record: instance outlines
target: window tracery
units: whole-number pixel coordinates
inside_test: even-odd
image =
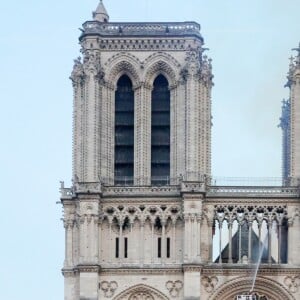
[[[220,263],[248,263],[261,261],[261,263],[287,263],[287,211],[285,206],[260,206],[216,205],[214,212],[213,239],[214,248],[213,251],[213,261]]]

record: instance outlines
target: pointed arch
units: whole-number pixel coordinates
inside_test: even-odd
[[[209,300],[220,300],[218,299],[226,300],[230,300],[235,299],[237,295],[245,294],[251,290],[253,278],[249,277],[240,278],[240,277],[229,281],[219,287],[209,298]],[[267,278],[259,277],[256,280],[255,285],[254,292],[266,296],[268,300],[295,300],[295,298],[279,283]]]
[[[160,184],[164,185],[169,184],[170,172],[170,105],[170,98],[169,83],[166,77],[160,74],[154,79],[151,101],[151,183],[155,185]]]
[[[145,299],[162,300],[169,300],[169,298],[159,291],[158,290],[151,287],[143,284],[139,284],[131,287],[128,289],[122,292],[113,299],[116,300],[134,300],[138,299],[140,300]],[[144,299],[140,296],[146,296]]]
[[[167,62],[161,59],[157,60],[147,67],[145,77],[145,82],[147,86],[153,86],[155,80],[157,76],[162,75],[166,78],[169,84],[169,87],[174,86],[176,86],[177,82],[177,78],[175,68],[173,67]]]
[[[116,84],[118,81],[121,76],[126,75],[131,79],[133,86],[138,86],[140,82],[140,78],[138,70],[140,66],[140,61],[135,56],[123,53],[115,55],[110,59],[109,59],[105,66],[108,71],[106,77],[106,81],[110,84],[116,88]]]
[[[180,63],[171,55],[167,53],[163,52],[158,52],[148,57],[144,62],[144,69],[146,70],[144,80],[148,86],[152,86],[155,78],[160,74],[164,75],[167,79],[169,83],[169,86],[176,86],[178,80],[181,67]]]
[[[134,174],[134,93],[131,79],[126,75],[122,75],[117,82],[117,88],[115,92],[115,136],[114,175],[116,185],[132,183]]]

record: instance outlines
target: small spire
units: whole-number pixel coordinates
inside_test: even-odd
[[[93,16],[94,20],[101,22],[106,23],[109,21],[109,16],[106,10],[102,0],[100,0],[100,1],[96,9],[93,13]]]

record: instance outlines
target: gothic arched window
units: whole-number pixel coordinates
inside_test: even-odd
[[[132,83],[129,77],[124,74],[118,81],[115,96],[115,158],[114,165],[115,185],[129,185],[133,183],[134,165],[134,92],[132,87]]]
[[[151,184],[168,184],[170,175],[170,92],[168,86],[168,80],[162,75],[158,75],[154,81],[152,94],[151,117]]]

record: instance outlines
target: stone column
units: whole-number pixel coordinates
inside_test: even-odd
[[[135,130],[134,137],[135,135],[134,166],[134,184],[140,186],[147,185],[151,185],[151,95],[152,87],[145,84],[146,83],[142,83],[137,87],[135,89],[135,111],[134,115],[135,121]]]
[[[229,235],[229,252],[228,263],[233,263],[232,256],[232,227],[233,225],[231,219],[228,223]]]
[[[154,222],[156,221],[152,220],[151,221],[151,265],[153,265],[154,261],[154,252],[155,254],[154,247],[155,243],[154,242]]]
[[[252,222],[250,219],[248,222],[248,262],[251,263],[252,261]]]
[[[103,87],[102,96],[106,100],[102,102],[102,108],[101,131],[101,168],[100,172],[102,181],[107,184],[112,185],[114,184],[114,160],[115,134],[115,130],[114,126],[115,122],[115,85],[107,81]]]
[[[83,116],[84,116],[82,108],[82,104],[84,101],[84,92],[85,76],[82,63],[80,57],[74,61],[74,65],[72,73],[70,77],[72,81],[73,87],[73,147],[72,151],[73,157],[73,179],[77,178],[82,179],[83,177],[83,168],[84,170],[83,161],[83,138],[82,134],[83,126]]]
[[[101,67],[100,64],[100,55],[98,49],[86,49],[84,52],[84,57],[83,68],[85,77],[84,82],[84,98],[82,103],[84,108],[83,111],[83,125],[81,134],[83,138],[83,167],[84,169],[83,178],[79,178],[79,181],[92,182],[96,182],[99,180],[100,168],[99,164],[100,146],[100,128],[101,120],[99,104],[100,103],[99,84]]]
[[[144,241],[145,243],[144,238],[144,230],[145,222],[146,221],[142,220],[140,222],[140,246],[139,244],[140,252],[140,266],[142,267],[144,264]]]
[[[238,227],[239,241],[238,258],[238,262],[241,263],[242,263],[242,248],[241,250],[242,244],[242,223],[239,222]],[[221,236],[221,233],[220,234]]]
[[[267,225],[268,231],[268,263],[271,264],[272,262],[272,220],[269,220],[268,223],[268,227]]]
[[[165,235],[166,227],[166,221],[164,220],[161,221],[162,225],[162,232],[161,249],[161,260],[163,266],[165,264],[166,256],[166,233]]]
[[[68,221],[64,221],[65,233],[65,260],[64,267],[72,267],[73,263],[73,250],[74,252],[73,245],[73,228],[74,222],[71,220],[66,220]]]
[[[186,120],[185,105],[186,100],[185,86],[185,82],[181,81],[178,86],[176,90],[172,92],[177,95],[175,106],[174,120],[176,118],[177,123],[175,129],[176,135],[177,136],[173,138],[176,139],[176,155],[175,159],[176,159],[177,172],[175,175],[175,168],[172,174],[177,176],[184,175],[186,171],[186,160],[181,158],[185,157],[186,145],[186,123],[185,125]]]
[[[190,241],[190,234],[189,236],[190,230],[190,216],[188,214],[184,214],[184,262],[185,262],[189,261],[190,257],[189,255]]]
[[[109,250],[108,248],[109,256],[109,263],[112,263],[113,259],[113,249],[114,249],[112,237],[112,221],[113,220],[109,219],[109,237],[108,246]]]
[[[124,256],[123,253],[124,255],[123,233],[123,221],[119,221],[119,262],[122,264]]]
[[[218,224],[219,226],[219,263],[222,264],[222,233],[221,235],[222,229],[222,221],[219,220]]]
[[[197,214],[196,219],[196,237],[196,261],[200,262],[201,260],[201,249],[200,245],[201,241],[201,214]]]
[[[175,264],[176,262],[176,219],[172,220],[172,249],[171,253],[173,263]]]
[[[175,184],[179,184],[177,178],[179,174],[177,171],[177,164],[179,160],[177,160],[177,158],[178,144],[182,144],[182,141],[178,142],[178,138],[182,138],[177,135],[178,120],[177,121],[178,115],[178,100],[177,93],[178,91],[177,86],[174,86],[170,87],[170,145],[172,145],[170,148],[170,183],[171,185]]]
[[[199,179],[198,175],[201,170],[199,164],[198,150],[199,148],[199,132],[200,128],[198,123],[199,123],[198,115],[197,113],[199,109],[199,100],[197,96],[197,90],[199,85],[196,76],[193,71],[193,69],[190,69],[191,74],[190,72],[187,76],[186,83],[186,120],[186,179],[189,181],[194,181]]]

